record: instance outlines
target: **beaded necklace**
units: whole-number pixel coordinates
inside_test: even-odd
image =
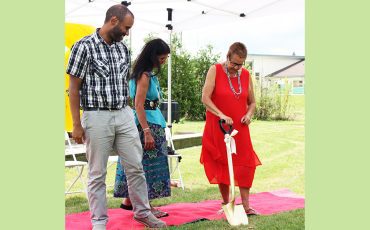
[[[236,72],[238,80],[239,93],[238,91],[237,93],[233,86],[230,77],[231,79],[229,72],[227,68],[227,66],[225,66],[226,72],[227,75],[230,88],[234,95],[236,99],[239,99],[240,94],[242,93],[242,89],[241,84],[239,71]]]

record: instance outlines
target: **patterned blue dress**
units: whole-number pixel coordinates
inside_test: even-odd
[[[147,121],[155,142],[155,149],[151,150],[144,150],[142,162],[147,184],[149,201],[156,198],[167,197],[171,195],[169,169],[167,155],[167,146],[164,127],[166,127],[165,120],[159,108],[155,110],[145,110]],[[124,170],[120,162],[122,158],[119,158],[117,165],[114,192],[114,197],[122,197],[127,198],[129,197],[126,177]],[[161,91],[157,77],[151,74],[150,77],[150,81],[146,99],[151,100],[159,100],[161,97]],[[135,110],[134,109],[135,120],[140,136],[143,149],[144,149],[144,133],[140,124],[139,123]],[[136,82],[132,78],[129,82],[130,97],[134,98],[136,94]]]

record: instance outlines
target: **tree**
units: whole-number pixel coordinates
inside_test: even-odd
[[[213,49],[210,45],[199,51],[197,55],[194,57],[185,50],[183,48],[180,40],[176,33],[172,36],[171,59],[172,57],[171,64],[172,73],[171,78],[172,82],[172,99],[178,102],[180,109],[180,117],[193,120],[205,120],[205,109],[201,101],[202,90],[204,83],[206,74],[210,66],[216,62],[219,56],[212,53]],[[167,97],[167,83],[168,75],[167,77],[168,69],[166,65],[161,72],[160,83],[165,96]]]

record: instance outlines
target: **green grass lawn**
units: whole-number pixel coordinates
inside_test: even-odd
[[[304,120],[305,118],[305,97],[302,95],[293,95],[295,96],[290,96],[289,101],[290,108],[289,112],[293,114],[294,121],[295,120]]]
[[[254,182],[251,192],[254,193],[275,190],[283,188],[287,188],[300,195],[304,195],[304,96],[297,96],[292,99],[295,105],[294,112],[298,115],[297,120],[291,121],[253,121],[250,127],[252,140],[254,148],[263,165],[257,168]],[[184,202],[195,202],[213,199],[221,199],[216,185],[210,185],[207,180],[202,166],[199,161],[201,146],[194,147],[178,150],[182,155],[181,169],[185,185],[185,191],[179,188],[173,188],[171,197],[152,201],[154,206],[159,206],[171,203]],[[263,216],[251,217],[248,229],[304,229],[304,209],[268,216]],[[79,212],[88,210],[88,205],[85,196],[81,194],[75,195],[67,195],[65,202],[66,207],[65,212],[70,213]],[[246,228],[231,228],[225,220],[218,221],[208,221],[185,225],[178,227],[171,227],[171,229],[244,229]],[[202,132],[204,124],[204,122],[185,122],[182,124],[173,124],[173,132]],[[109,208],[118,208],[120,204],[121,200],[112,197],[112,186],[108,190],[108,204]],[[115,164],[108,169],[107,184],[113,184],[115,173]],[[70,183],[71,175],[76,171],[66,170],[66,184]]]
[[[178,134],[191,133],[203,133],[204,125],[204,121],[185,121],[181,122],[172,124],[172,131],[174,135]]]

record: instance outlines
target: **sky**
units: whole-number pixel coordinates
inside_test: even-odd
[[[173,32],[181,35],[183,46],[188,52],[195,54],[201,49],[209,45],[214,46],[214,52],[224,57],[230,44],[236,41],[243,42],[247,47],[249,53],[258,54],[292,55],[293,53],[304,56],[305,17],[304,0],[214,0],[210,1],[198,0],[187,1],[183,0],[132,0],[129,9],[135,14],[135,22],[131,32],[132,49],[134,57],[144,44],[143,39],[150,33],[169,42],[169,30],[164,26],[170,22],[173,26]],[[111,6],[120,2],[113,0],[95,0],[91,3],[86,0],[66,0],[65,21],[92,25],[99,28],[104,20],[106,10]],[[172,8],[172,22],[167,21],[167,8]],[[246,17],[240,17],[239,13],[245,13]]]

